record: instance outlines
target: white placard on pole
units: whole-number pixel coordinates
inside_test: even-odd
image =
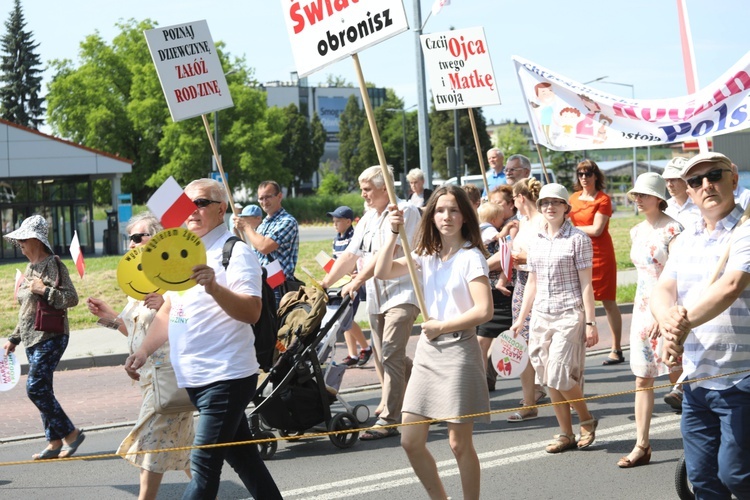
[[[408,24],[403,5],[402,0],[304,0],[298,1],[280,0],[297,70],[300,77],[306,76],[326,66],[407,30]]]
[[[446,110],[472,108],[500,104],[500,98],[483,27],[478,27],[421,35],[421,43],[436,110]]]
[[[221,64],[206,21],[202,20],[193,22],[148,30],[144,32],[167,102],[173,120],[178,121],[230,107],[233,103]]]

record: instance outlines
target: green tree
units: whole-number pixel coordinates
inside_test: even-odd
[[[529,143],[527,138],[524,134],[522,128],[514,124],[510,123],[498,128],[496,143],[496,147],[502,150],[506,158],[511,155],[516,154],[522,154],[529,157],[530,152]]]
[[[335,75],[328,73],[330,74],[326,74],[326,85],[329,87],[347,87],[349,88],[355,86],[346,80],[343,76],[339,75]]]
[[[433,170],[445,178],[452,176],[454,173],[448,173],[447,148],[455,145],[454,116],[454,111],[435,111],[434,106],[430,115],[430,141],[432,150]],[[457,110],[459,126],[459,144],[463,149],[463,163],[460,174],[464,174],[463,166],[465,165],[470,175],[480,173],[479,161],[476,149],[476,145],[470,119],[467,110]],[[480,146],[480,154],[485,155],[486,151],[492,147],[490,139],[486,129],[486,121],[480,108],[473,109]]]
[[[360,134],[366,120],[364,111],[360,107],[355,95],[350,96],[344,109],[339,118],[339,157],[341,164],[340,173],[345,182],[351,186],[354,186],[360,172],[354,162],[357,155],[360,141]]]
[[[43,123],[43,117],[45,110],[43,106],[43,99],[40,95],[42,77],[40,68],[41,64],[40,58],[36,51],[39,45],[33,41],[32,33],[25,30],[26,24],[21,5],[19,0],[15,0],[13,10],[5,24],[6,32],[0,42],[2,53],[0,60],[0,114],[2,118],[20,125],[36,129]]]

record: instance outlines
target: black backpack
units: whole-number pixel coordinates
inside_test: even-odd
[[[274,353],[276,345],[278,333],[278,324],[274,291],[266,281],[267,275],[266,269],[262,267],[262,308],[260,316],[257,322],[253,326],[255,338],[254,344],[258,363],[263,371],[269,371],[272,366]],[[228,266],[234,245],[241,240],[233,235],[225,243],[223,247],[222,258],[222,264],[226,271]]]

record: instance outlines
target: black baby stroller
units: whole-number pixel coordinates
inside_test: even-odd
[[[331,352],[344,317],[351,309],[350,297],[343,298],[337,307],[325,307],[329,300],[328,294],[314,287],[303,287],[295,292],[290,292],[283,298],[279,308],[280,342],[288,347],[280,354],[268,376],[260,385],[253,400],[255,408],[248,416],[251,430],[256,438],[263,439],[275,437],[268,429],[277,429],[281,437],[300,436],[313,427],[324,425],[327,431],[340,431],[352,428],[352,432],[330,435],[331,443],[340,448],[349,448],[356,442],[359,435],[358,426],[369,418],[369,409],[363,404],[352,408],[338,392],[338,385],[341,381],[342,369],[333,363],[327,363],[325,370],[321,367]],[[269,459],[276,453],[277,441],[259,444],[262,458]],[[332,414],[330,406],[337,401],[344,405],[345,412]],[[294,307],[285,307],[290,300],[294,303]]]

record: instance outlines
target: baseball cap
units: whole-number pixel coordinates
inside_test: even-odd
[[[690,170],[698,165],[709,162],[719,163],[722,166],[731,170],[731,162],[729,158],[722,154],[717,152],[710,152],[708,153],[701,153],[689,159],[682,171],[682,178],[686,180],[688,179]]]
[[[687,159],[683,157],[677,157],[670,159],[664,169],[662,176],[665,180],[668,179],[682,179],[681,174],[683,169],[687,162]]]
[[[354,218],[353,210],[347,206],[341,206],[337,208],[332,212],[328,212],[327,215],[331,217],[341,218],[353,220]]]
[[[254,216],[261,216],[262,214],[260,207],[256,205],[250,204],[252,205],[245,206],[242,210],[243,211],[239,214],[241,217]]]

